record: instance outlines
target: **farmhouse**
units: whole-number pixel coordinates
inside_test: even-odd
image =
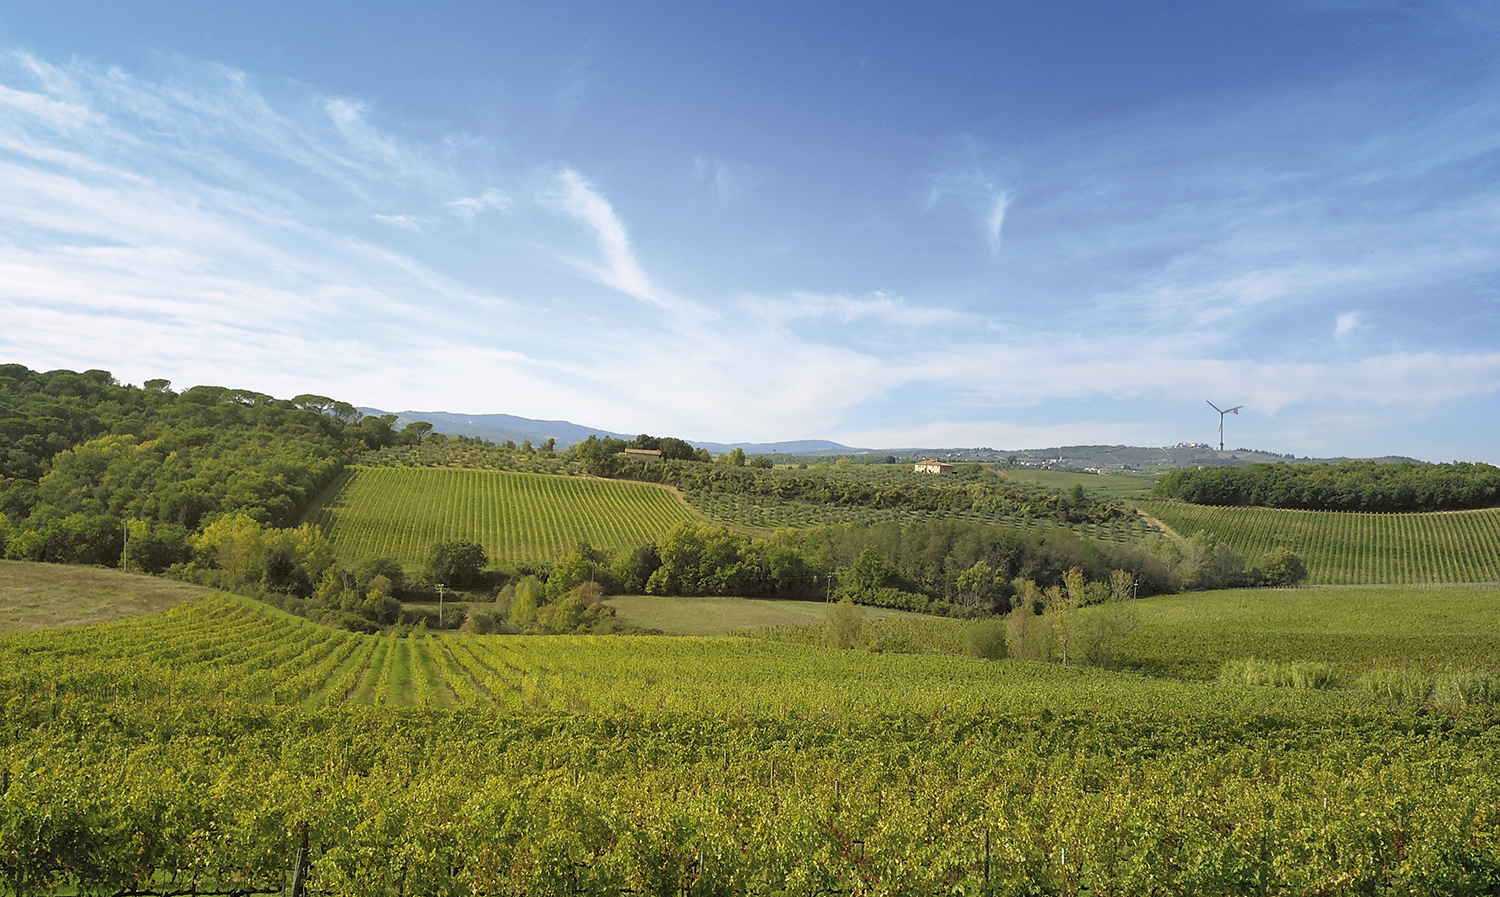
[[[662,454],[660,450],[654,450],[635,448],[625,448],[622,453],[626,455],[637,456],[660,459]]]
[[[955,470],[953,464],[932,460],[924,460],[916,463],[914,468],[915,472],[937,474],[939,475],[950,474]]]

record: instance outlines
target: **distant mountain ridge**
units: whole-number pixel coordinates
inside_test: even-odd
[[[849,447],[829,440],[796,440],[766,443],[720,443],[687,439],[690,444],[719,455],[740,447],[748,454],[779,454],[811,457],[838,455],[880,455],[905,460],[926,457],[954,461],[1015,461],[1022,465],[1071,470],[1107,470],[1158,469],[1189,466],[1243,465],[1266,462],[1303,463],[1336,463],[1349,458],[1311,458],[1243,448],[1221,451],[1205,443],[1183,443],[1162,447],[1114,445],[1068,446],[1020,450],[1000,450],[989,448],[906,448],[870,449]],[[593,436],[633,439],[636,434],[619,433],[560,420],[539,420],[504,414],[461,414],[433,411],[388,412],[373,408],[358,408],[361,413],[375,415],[396,414],[398,429],[415,421],[426,421],[443,434],[486,438],[496,442],[529,440],[536,445],[554,438],[561,449]],[[1370,459],[1380,463],[1418,460],[1397,456]]]
[[[591,436],[634,439],[637,434],[625,434],[559,420],[536,420],[505,414],[481,414],[473,415],[444,412],[410,411],[390,412],[364,407],[358,409],[362,414],[373,415],[395,414],[397,429],[415,421],[425,421],[432,424],[435,431],[446,434],[486,438],[496,442],[529,440],[536,445],[550,438],[556,439],[559,447],[564,449]],[[716,453],[725,453],[738,446],[749,454],[790,454],[803,455],[862,454],[870,450],[849,447],[827,440],[797,440],[769,443],[716,443],[688,439],[691,445]]]

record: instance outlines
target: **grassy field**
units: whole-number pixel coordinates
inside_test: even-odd
[[[1138,473],[1114,473],[1106,475],[1024,468],[1001,468],[1000,472],[1005,478],[1024,483],[1033,483],[1053,490],[1068,491],[1076,485],[1081,486],[1089,493],[1100,497],[1121,500],[1144,498],[1149,495],[1159,475]]]
[[[581,542],[610,550],[639,544],[697,516],[671,490],[651,484],[513,472],[421,468],[368,468],[352,467],[332,493],[309,511],[306,519],[323,527],[342,560],[389,555],[407,565],[419,565],[435,542],[462,539],[481,543],[491,558],[506,562],[549,561]]]
[[[155,613],[202,597],[208,590],[193,585],[107,569],[0,560],[0,633],[94,624],[136,615]]]
[[[1239,507],[1214,507],[1163,501],[1139,502],[1140,508],[1184,536],[1205,530],[1253,560],[1280,546],[1298,553],[1307,565],[1312,584],[1403,584],[1500,582],[1500,509],[1429,513],[1374,514]]]
[[[1232,590],[1152,597],[1137,603],[1138,629],[1120,645],[1124,666],[1163,675],[1213,678],[1226,660],[1253,658],[1278,661],[1327,663],[1350,680],[1372,668],[1408,668],[1435,672],[1450,669],[1480,669],[1500,672],[1500,589],[1468,586],[1410,586]],[[1088,608],[1085,614],[1102,612],[1100,608]]]
[[[711,636],[771,627],[821,624],[826,607],[822,602],[710,597],[614,596],[606,602],[616,608],[618,617],[624,622],[645,629],[658,629],[667,635]],[[867,619],[883,619],[922,618],[921,615],[901,611],[870,607],[860,609]]]

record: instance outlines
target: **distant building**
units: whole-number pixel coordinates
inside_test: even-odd
[[[951,474],[955,469],[953,464],[932,460],[924,460],[916,463],[914,467],[915,472],[922,473],[927,473],[940,475]]]
[[[660,450],[654,450],[634,448],[625,448],[621,454],[660,459],[662,454]]]

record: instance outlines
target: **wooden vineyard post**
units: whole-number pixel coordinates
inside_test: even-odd
[[[987,894],[991,893],[991,866],[990,833],[987,827],[984,831],[983,843],[984,859],[984,879],[983,892]]]
[[[301,829],[301,843],[297,851],[291,884],[288,897],[305,897],[305,878],[308,861],[308,835],[306,823],[304,822],[299,825]]]

